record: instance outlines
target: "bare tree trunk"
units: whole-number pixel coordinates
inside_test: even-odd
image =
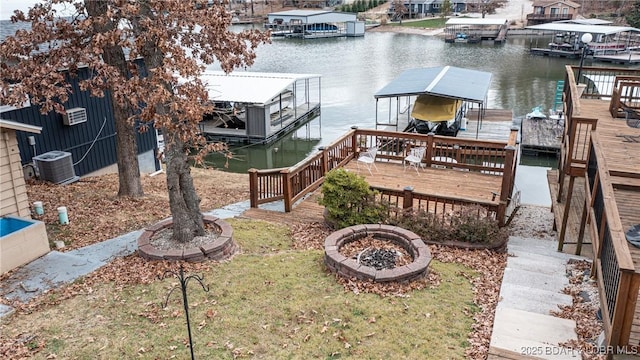
[[[143,188],[141,182],[137,154],[136,131],[133,125],[129,123],[128,119],[132,112],[130,108],[126,105],[121,103],[115,99],[112,92],[109,92],[111,100],[116,132],[117,158],[119,182],[119,187],[118,196],[136,197],[140,197],[144,195]],[[129,77],[129,72],[122,46],[112,45],[103,47],[103,53],[102,58],[105,63],[116,68],[122,76]],[[97,17],[106,15],[107,10],[107,2],[89,0],[85,0],[85,4],[88,15]],[[110,22],[103,24],[94,23],[94,30],[98,33],[102,33],[113,30],[117,24]]]
[[[168,136],[167,151],[165,154],[167,177],[167,185],[169,196],[170,209],[173,217],[173,236],[175,240],[182,242],[188,242],[195,236],[205,235],[203,219],[200,209],[200,199],[197,195],[191,174],[187,156],[188,149],[182,141],[175,135],[172,134]],[[163,128],[163,133],[168,133]]]
[[[190,172],[190,166],[187,155],[188,147],[181,139],[177,125],[175,129],[161,128],[165,141],[165,154],[167,185],[171,213],[173,220],[173,238],[180,242],[189,242],[196,236],[205,234],[204,225],[200,208],[200,200],[196,192]],[[149,40],[144,46],[141,53],[150,76],[154,76],[151,70],[161,66],[164,56],[161,50]],[[154,17],[145,1],[141,1],[142,7],[141,13],[146,16]],[[157,105],[157,113],[162,114],[167,114],[166,105]],[[173,91],[169,84],[163,84],[168,91]],[[171,119],[175,124],[179,124],[179,119]],[[139,23],[134,23],[133,26],[140,27]],[[137,31],[144,31],[139,28]]]

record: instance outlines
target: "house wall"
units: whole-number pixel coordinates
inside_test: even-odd
[[[25,183],[18,144],[16,140],[16,131],[7,129],[0,129],[0,217],[8,215],[13,215],[25,218],[31,218],[30,207]]]
[[[110,98],[107,93],[105,97],[92,97],[89,92],[80,90],[78,80],[69,78],[69,83],[73,86],[68,101],[63,104],[66,109],[77,107],[85,107],[87,112],[87,122],[69,126],[63,124],[63,116],[53,111],[42,116],[39,106],[34,106],[3,112],[2,118],[32,125],[42,126],[42,134],[28,134],[21,132],[17,132],[17,141],[23,163],[30,163],[33,156],[55,150],[71,152],[76,175],[81,176],[97,171],[116,163],[116,136],[114,120]],[[153,152],[157,145],[155,131],[151,130],[137,135],[138,154],[148,154]],[[86,79],[89,75],[88,69],[80,69],[78,79]],[[28,144],[28,136],[35,136],[35,147]],[[141,168],[148,169],[155,164],[144,164]]]

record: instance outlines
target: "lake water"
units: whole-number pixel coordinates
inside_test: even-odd
[[[367,32],[364,37],[305,40],[274,38],[272,43],[259,47],[255,64],[246,71],[302,73],[321,75],[321,116],[293,134],[268,146],[250,145],[234,148],[235,158],[230,160],[228,171],[243,172],[250,168],[262,169],[291,166],[319,147],[330,143],[352,127],[374,128],[376,111],[374,94],[406,69],[423,67],[454,66],[493,73],[488,98],[487,108],[512,109],[516,118],[522,117],[534,107],[540,105],[547,109],[553,106],[557,80],[564,80],[565,64],[577,64],[578,60],[533,56],[528,53],[530,38],[526,36],[512,37],[504,45],[482,44],[448,44],[438,37],[384,32]],[[546,169],[555,166],[556,159],[528,157],[522,162],[517,175],[516,186],[523,190],[523,203],[549,205],[550,201],[546,178]],[[211,156],[207,160],[218,168],[224,163],[221,157]],[[219,70],[218,66],[212,66],[211,70]]]

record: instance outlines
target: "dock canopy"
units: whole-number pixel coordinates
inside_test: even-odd
[[[609,35],[625,32],[632,32],[639,33],[640,29],[629,27],[619,26],[597,25],[580,24],[561,22],[552,22],[543,24],[528,26],[525,28],[529,29],[545,31],[566,32],[585,33]]]
[[[315,10],[289,10],[280,12],[268,13],[268,23],[281,22],[284,24],[288,24],[292,22],[303,24],[328,23],[339,23],[343,22],[356,21],[357,17],[355,13],[349,13]]]
[[[222,101],[255,104],[265,104],[270,103],[273,98],[284,91],[298,80],[320,78],[320,75],[310,74],[276,73],[246,72],[233,72],[227,75],[222,71],[207,71],[201,76],[201,80],[205,83],[209,94],[209,99],[215,101]]]
[[[467,69],[450,66],[410,69],[400,74],[397,78],[373,95],[377,99],[382,98],[393,97],[410,96],[426,94],[455,99],[459,99],[476,103],[482,103],[486,100],[491,80],[492,74],[488,72]]]

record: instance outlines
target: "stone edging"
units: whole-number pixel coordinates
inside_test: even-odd
[[[348,227],[334,232],[325,239],[325,255],[324,260],[327,267],[338,275],[349,278],[354,277],[363,280],[370,280],[377,282],[410,281],[425,276],[428,272],[428,266],[432,258],[428,247],[419,236],[408,230],[396,226],[375,224],[365,224]],[[377,270],[371,267],[358,264],[356,260],[347,258],[339,252],[340,247],[350,242],[363,238],[371,234],[374,238],[392,241],[406,250],[413,258],[413,262],[393,269]]]
[[[204,215],[202,220],[206,223],[213,224],[220,232],[219,236],[213,242],[205,244],[198,248],[172,249],[164,250],[155,248],[150,242],[155,232],[171,227],[174,219],[170,218],[161,221],[149,227],[147,227],[137,240],[138,250],[139,255],[144,258],[150,260],[167,260],[172,261],[183,260],[193,262],[201,261],[208,259],[220,261],[228,258],[236,252],[237,247],[233,240],[233,229],[226,221],[210,215]]]

